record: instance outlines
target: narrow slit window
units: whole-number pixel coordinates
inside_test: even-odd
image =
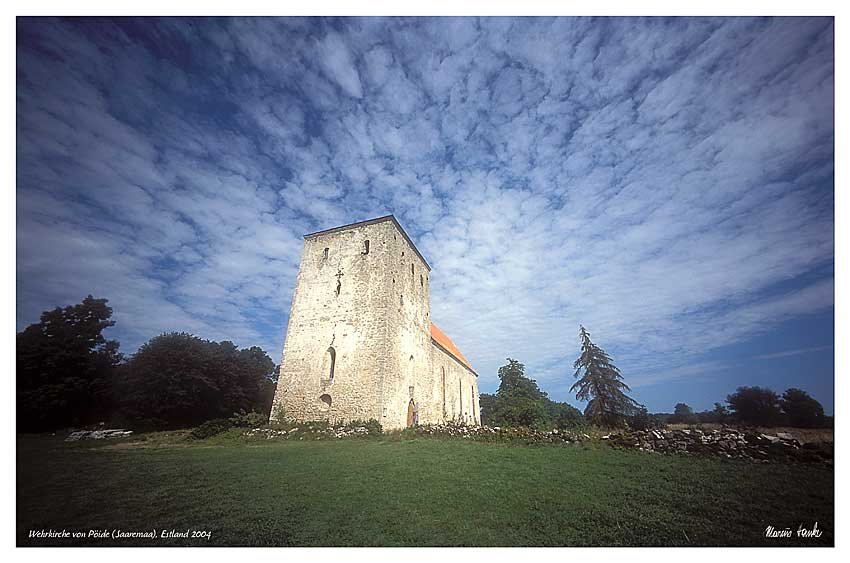
[[[446,400],[445,377],[445,371],[444,367],[441,367],[441,377],[442,399],[442,407],[444,419],[446,416]]]
[[[328,378],[332,380],[335,374],[335,366],[336,352],[333,347],[329,347],[327,351],[328,354],[329,364]]]
[[[363,255],[368,255],[370,250],[370,242],[368,239],[364,240],[364,249],[362,252]]]
[[[414,264],[411,264],[411,274],[414,275],[415,275]]]
[[[422,275],[420,275],[420,285],[423,289],[424,287],[424,279]]]
[[[323,259],[328,259],[329,253],[329,249],[330,248],[326,247],[323,252]]]

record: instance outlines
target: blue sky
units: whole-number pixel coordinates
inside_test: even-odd
[[[670,411],[679,400],[703,410],[741,385],[804,388],[832,412],[834,365],[834,35],[832,18],[610,18],[34,19],[17,19],[17,327],[36,321],[43,310],[80,301],[86,294],[109,298],[117,325],[110,331],[128,354],[155,334],[176,329],[245,346],[260,345],[279,362],[304,233],[394,213],[432,265],[432,316],[480,372],[482,391],[495,391],[498,368],[508,356],[518,359],[554,399],[568,400],[581,322],[613,357],[639,400],[653,411]]]

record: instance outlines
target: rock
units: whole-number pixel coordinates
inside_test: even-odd
[[[790,434],[784,433],[774,436],[765,434],[745,433],[724,426],[723,430],[713,430],[708,432],[681,430],[663,430],[635,431],[609,434],[602,437],[613,447],[631,448],[659,453],[673,453],[683,455],[695,454],[728,458],[735,458],[762,462],[794,460],[801,462],[831,463],[833,456],[830,444],[803,445]]]
[[[100,439],[126,437],[131,435],[132,431],[123,429],[106,429],[100,430],[88,431],[84,430],[72,432],[65,440],[69,442],[84,439]]]

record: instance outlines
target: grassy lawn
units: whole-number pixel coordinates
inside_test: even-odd
[[[833,471],[831,467],[751,463],[615,450],[603,445],[565,446],[513,446],[456,440],[379,438],[358,440],[252,443],[233,438],[135,448],[133,443],[105,445],[100,442],[63,443],[58,437],[20,436],[17,445],[17,545],[143,545],[404,546],[834,545]],[[211,539],[29,539],[29,529],[81,531],[122,529],[130,531],[209,530]],[[816,520],[823,535],[816,539],[765,539],[765,527],[797,529],[801,523],[810,528]]]

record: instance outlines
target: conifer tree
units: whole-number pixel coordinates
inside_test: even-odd
[[[576,391],[576,399],[588,402],[584,414],[585,418],[594,423],[605,426],[619,426],[625,417],[634,415],[642,406],[624,393],[631,390],[622,380],[622,375],[606,352],[592,342],[588,331],[581,325],[580,330],[581,347],[582,351],[580,356],[574,363],[575,372],[574,377],[578,379],[571,388],[571,392]]]

